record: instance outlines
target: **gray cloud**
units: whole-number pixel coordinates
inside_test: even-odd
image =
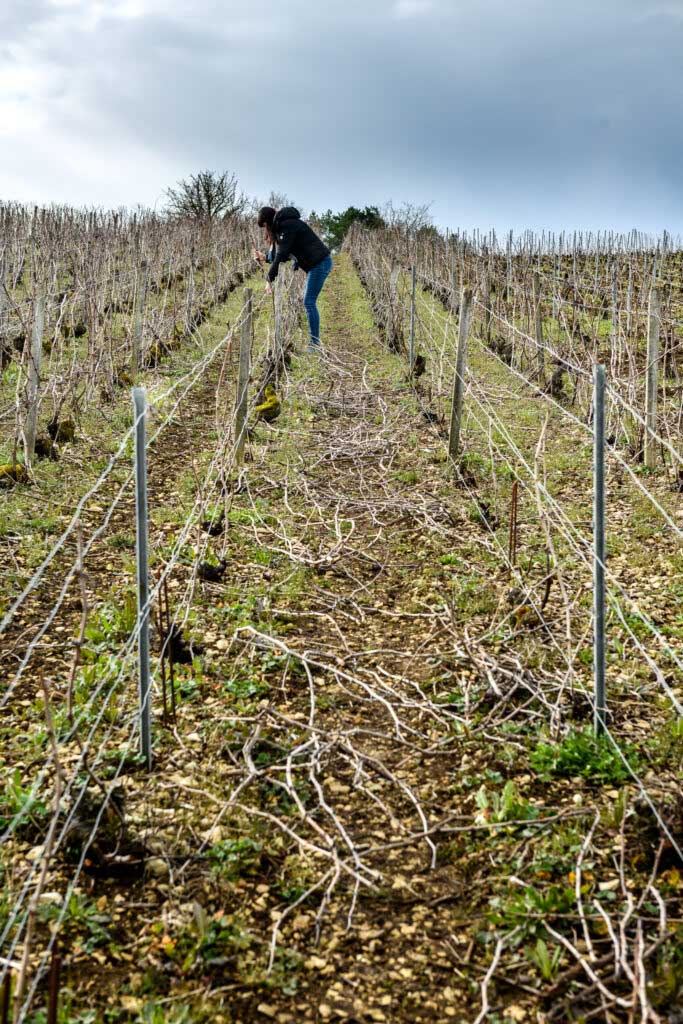
[[[233,0],[163,0],[7,0],[0,15],[0,196],[11,198],[114,204],[156,201],[166,185],[199,167],[234,168],[247,191],[263,195],[272,188],[292,194],[307,208],[394,201],[433,202],[434,217],[443,225],[564,228],[602,226],[683,229],[683,196],[680,188],[683,2],[656,0],[578,0],[571,6],[540,0],[351,0],[323,5],[305,0],[264,8]]]

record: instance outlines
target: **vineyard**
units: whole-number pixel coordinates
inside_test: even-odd
[[[304,276],[286,268],[271,299],[250,253],[255,237],[242,218],[207,224],[136,214],[5,208],[0,212],[0,667],[0,1022],[224,1022],[459,1022],[680,1022],[683,997],[683,251],[668,236],[475,236],[353,226],[321,296],[323,352],[308,352],[300,302]],[[145,600],[140,602],[135,462],[144,425],[150,561]],[[594,496],[598,415],[605,415],[605,560],[596,555]],[[150,622],[150,693],[140,692],[140,652]],[[596,636],[606,647],[605,697],[596,698]],[[595,364],[606,368],[604,411],[595,396]],[[600,572],[606,589],[603,628],[593,601]],[[134,414],[132,389],[144,388],[145,411]],[[149,751],[144,751],[145,698],[151,710]]]

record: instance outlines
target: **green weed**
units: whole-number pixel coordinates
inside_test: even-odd
[[[111,936],[107,927],[111,922],[110,916],[98,910],[96,904],[80,893],[72,892],[68,902],[61,927],[86,954],[111,942]],[[61,904],[51,904],[40,906],[39,916],[42,921],[49,922],[58,919],[62,911]]]
[[[26,525],[32,530],[50,535],[58,532],[60,525],[59,518],[54,515],[38,515],[30,518],[26,521]]]
[[[480,810],[475,820],[481,823],[493,822],[498,823],[514,821],[527,821],[536,819],[539,815],[539,809],[533,805],[519,794],[514,781],[508,780],[501,792],[489,791],[482,785],[476,795],[476,803]]]
[[[260,843],[247,837],[241,839],[221,841],[213,845],[208,852],[209,860],[213,866],[215,872],[222,877],[231,880],[255,874],[260,864],[262,847]]]
[[[529,885],[506,896],[494,897],[489,901],[491,909],[490,918],[493,924],[507,932],[514,932],[513,945],[517,946],[530,937],[546,937],[544,921],[551,923],[555,917],[570,913],[574,907],[574,893],[572,889],[553,884],[542,892]]]
[[[214,967],[221,968],[237,955],[246,950],[253,944],[253,937],[243,926],[240,920],[221,911],[210,916],[200,904],[194,903],[194,920],[184,928],[173,943],[166,946],[167,955],[181,964],[182,971],[187,974],[198,968]]]
[[[264,979],[262,984],[265,989],[281,991],[283,995],[290,996],[295,995],[298,989],[298,978],[296,973],[302,966],[304,958],[297,950],[279,947],[276,951],[273,966],[270,972]]]
[[[46,817],[47,809],[45,805],[32,790],[23,786],[20,769],[16,768],[5,780],[4,787],[0,794],[0,830],[6,829],[17,817],[22,828],[28,825],[39,827]]]
[[[96,1011],[92,1010],[88,1010],[77,1013],[73,1013],[73,999],[62,991],[60,997],[56,1020],[57,1024],[97,1024],[98,1020],[98,1015]],[[27,1018],[27,1024],[47,1024],[48,1019],[47,1010],[41,1009]]]
[[[403,471],[395,472],[394,476],[396,480],[405,484],[412,485],[418,483],[419,479],[419,474],[414,470],[407,470]]]
[[[107,539],[107,545],[116,550],[127,550],[135,548],[135,537],[132,533],[120,532],[114,534]]]
[[[530,961],[538,968],[543,979],[548,982],[552,982],[556,978],[561,960],[563,951],[561,946],[555,946],[552,952],[545,940],[539,937],[536,942],[535,946],[527,948],[526,953]]]
[[[454,554],[450,554],[443,555],[440,559],[440,563],[443,565],[449,565],[458,566],[462,565],[462,559],[458,556]]]
[[[665,1011],[680,1004],[683,993],[683,929],[679,926],[670,936],[670,942],[659,951],[655,968],[648,986],[648,993],[654,1007]]]
[[[663,766],[670,766],[680,769],[683,764],[683,718],[677,718],[672,721],[668,722],[655,732],[648,745],[649,751],[655,764]]]
[[[137,598],[134,591],[129,590],[124,592],[116,602],[112,600],[100,606],[86,627],[86,638],[89,652],[96,655],[109,648],[111,644],[123,640],[131,634],[137,622]]]
[[[186,1008],[170,1009],[168,1005],[155,1002],[150,1002],[144,1006],[138,1019],[140,1024],[190,1024],[194,1020],[191,1009]]]
[[[268,691],[269,687],[266,681],[250,673],[248,670],[240,669],[229,679],[223,683],[223,688],[225,692],[240,700],[244,700],[260,696]]]
[[[531,764],[542,778],[580,776],[595,782],[619,784],[628,780],[630,776],[627,766],[610,739],[606,736],[596,736],[591,729],[572,731],[558,744],[541,742],[531,756]],[[623,754],[630,767],[636,770],[638,762],[637,752],[628,744],[622,747]]]

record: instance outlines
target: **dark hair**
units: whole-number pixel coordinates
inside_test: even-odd
[[[270,228],[272,226],[276,211],[273,207],[265,206],[259,210],[257,218],[257,223],[260,228],[266,225]]]

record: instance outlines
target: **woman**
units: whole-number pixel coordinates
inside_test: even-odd
[[[302,221],[298,210],[293,207],[285,207],[277,211],[271,207],[264,207],[259,210],[257,223],[264,231],[264,236],[271,245],[267,255],[258,250],[254,250],[254,256],[261,265],[265,261],[270,263],[266,291],[271,294],[272,283],[277,276],[280,264],[290,259],[294,259],[295,269],[300,268],[307,273],[307,279],[304,300],[310,331],[309,350],[320,350],[320,317],[316,301],[332,268],[332,261],[329,249],[308,225]]]

